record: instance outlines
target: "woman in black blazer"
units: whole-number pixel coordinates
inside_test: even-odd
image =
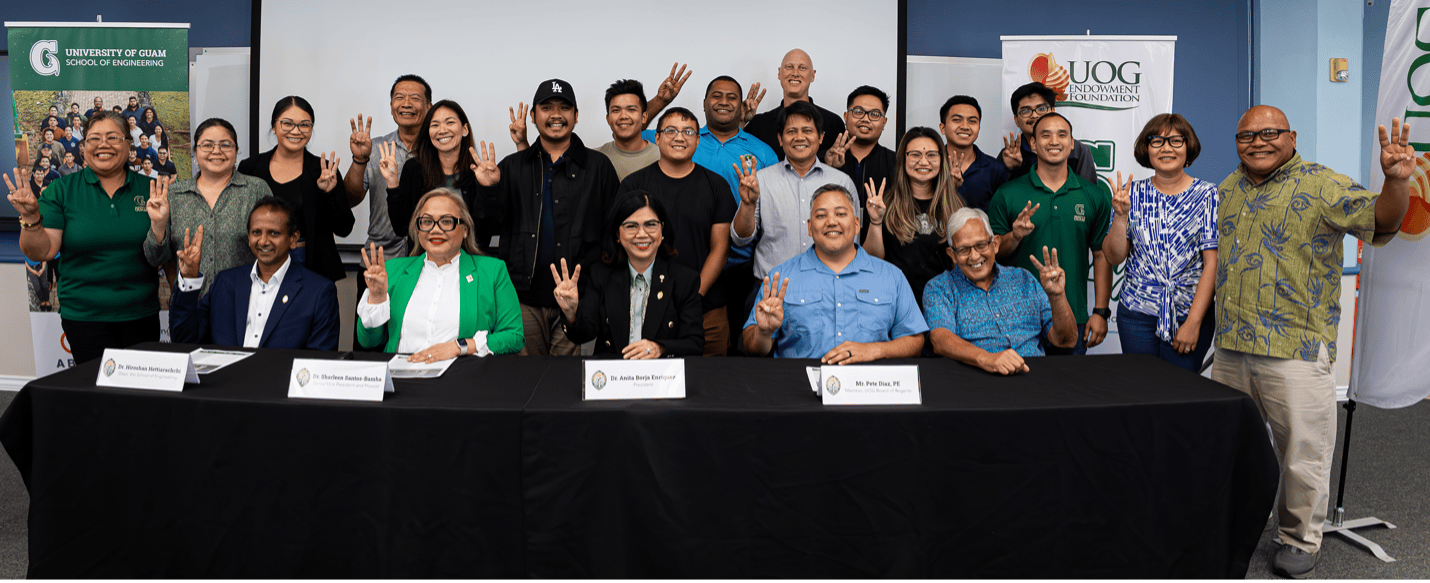
[[[644,191],[635,190],[618,198],[608,213],[603,241],[603,262],[592,265],[587,280],[580,284],[581,266],[577,265],[573,274],[563,258],[559,270],[554,263],[550,267],[557,286],[553,292],[564,318],[564,330],[571,341],[577,344],[596,339],[594,354],[618,354],[627,359],[645,359],[681,356],[699,356],[703,353],[704,335],[698,272],[670,261],[676,251],[660,243],[672,233],[663,205]],[[644,297],[644,310],[632,309],[632,301]]]
[[[475,150],[467,115],[455,101],[443,100],[431,105],[421,123],[412,154],[400,169],[396,164],[396,141],[379,144],[380,163],[379,168],[387,187],[387,208],[392,225],[407,225],[412,216],[416,202],[431,190],[444,187],[459,191],[475,222],[471,227],[480,250],[487,253],[493,231],[483,211],[483,202],[476,192],[477,182],[472,169],[475,165]]]
[[[342,188],[342,176],[338,169],[339,160],[335,152],[321,158],[305,150],[312,136],[314,115],[311,105],[302,97],[290,96],[280,100],[273,109],[271,126],[279,144],[274,149],[246,159],[238,165],[238,172],[262,179],[268,184],[273,194],[291,204],[297,211],[296,221],[300,229],[300,246],[293,249],[292,256],[306,267],[334,281],[342,280],[346,275],[333,237],[350,235],[355,219]]]

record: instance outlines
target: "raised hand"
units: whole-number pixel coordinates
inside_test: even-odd
[[[760,83],[756,82],[750,88],[747,96],[742,105],[742,124],[747,123],[755,116],[759,105],[767,92],[760,88]]]
[[[882,179],[876,190],[873,178],[869,178],[866,187],[866,210],[871,226],[882,226],[884,213],[886,209],[886,205],[883,199],[888,178]]]
[[[1032,218],[1040,207],[1040,203],[1035,206],[1030,200],[1019,214],[1012,225],[1012,231],[1017,238],[1020,239],[1027,237],[1035,228]]]
[[[842,132],[836,139],[827,153],[825,163],[835,168],[841,168],[845,162],[845,155],[848,149],[854,140],[853,135],[849,132]]]
[[[962,152],[954,151],[948,158],[951,181],[955,189],[961,188],[964,181],[963,175],[962,158]]]
[[[1415,167],[1414,156],[1415,152],[1408,142],[1410,131],[1409,124],[1400,124],[1399,118],[1393,118],[1389,135],[1384,125],[1380,125],[1378,130],[1381,149],[1381,165],[1386,179],[1404,180],[1409,178]]]
[[[1010,132],[1008,137],[1003,138],[1004,147],[1000,155],[1006,167],[1010,168],[1016,168],[1022,166],[1022,160],[1021,147],[1018,132]]]
[[[14,169],[15,181],[11,182],[10,176],[0,173],[8,189],[8,200],[20,215],[21,219],[28,223],[34,223],[39,222],[39,216],[37,194],[31,191],[28,174],[18,167]],[[28,219],[36,218],[32,221]]]
[[[1005,376],[1021,372],[1027,372],[1029,369],[1022,357],[1014,349],[1008,349],[997,353],[990,353],[979,359],[978,366],[988,372]]]
[[[731,164],[736,169],[739,180],[739,193],[741,200],[741,204],[756,204],[760,193],[756,172],[757,161],[751,156],[741,156],[739,164]]]
[[[568,270],[566,258],[562,258],[560,272],[554,263],[549,265],[554,280],[556,284],[553,294],[560,308],[567,317],[568,322],[573,320],[579,305],[579,297],[578,284],[581,267],[578,263],[575,268],[574,273]]]
[[[520,148],[528,145],[527,138],[527,129],[526,122],[528,110],[528,106],[523,102],[519,102],[518,106],[514,108],[509,107],[510,122],[509,129],[510,136],[513,142]]]
[[[389,141],[378,145],[380,157],[379,168],[388,188],[398,188],[400,180],[400,169],[397,164],[396,160],[397,148],[395,141]]]
[[[359,113],[355,119],[350,118],[351,135],[350,140],[350,151],[354,160],[370,160],[372,149],[371,131],[372,117],[368,116],[364,125],[363,115]]]
[[[317,185],[323,192],[331,192],[337,185],[337,173],[340,160],[335,151],[322,155],[322,170],[317,180]]]
[[[497,164],[495,152],[495,143],[489,144],[482,140],[479,144],[481,150],[480,155],[475,148],[468,148],[475,162],[471,167],[480,185],[489,187],[498,184],[501,179],[501,172]]]
[[[770,335],[782,325],[783,317],[783,301],[789,285],[788,277],[780,285],[778,272],[764,277],[762,300],[755,306],[756,316],[756,325],[759,331],[766,335]]]
[[[1117,171],[1116,178],[1112,195],[1112,204],[1115,214],[1119,217],[1125,217],[1129,216],[1131,207],[1130,198],[1130,187],[1134,181],[1130,172],[1125,183],[1123,181],[1121,171]]]
[[[191,241],[190,236],[190,230],[185,228],[184,247],[176,254],[179,271],[182,277],[190,279],[197,278],[200,274],[200,265],[204,226],[200,225],[194,233]]]
[[[157,180],[151,180],[150,196],[146,205],[146,209],[151,221],[151,230],[157,242],[162,242],[165,236],[170,214],[170,207],[167,199],[170,182],[167,178],[161,178]]]
[[[369,291],[369,304],[381,304],[387,300],[388,292],[388,280],[384,262],[384,249],[371,242],[368,247],[360,248],[364,269],[363,276]]]
[[[671,73],[660,85],[657,91],[657,97],[667,103],[671,103],[678,95],[693,71],[687,72],[686,65],[682,65],[677,62],[672,64]],[[677,73],[677,66],[679,66],[679,70]]]
[[[1029,257],[1039,272],[1039,280],[1043,288],[1049,297],[1055,298],[1064,294],[1066,281],[1065,272],[1059,265],[1057,249],[1053,248],[1050,253],[1049,246],[1042,246],[1043,261],[1039,262],[1035,256],[1030,254]]]

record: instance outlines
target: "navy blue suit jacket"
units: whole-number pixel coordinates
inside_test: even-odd
[[[260,339],[259,347],[328,350],[337,350],[340,326],[335,285],[331,280],[294,262],[290,262]],[[210,343],[229,346],[242,346],[252,283],[250,276],[253,265],[248,263],[219,273],[208,293],[199,298],[199,291],[180,292],[176,286],[170,302],[171,340],[180,343]]]

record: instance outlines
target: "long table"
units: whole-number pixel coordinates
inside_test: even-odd
[[[31,382],[0,419],[0,439],[30,490],[30,578],[503,577],[1169,577],[1243,577],[1275,494],[1278,466],[1253,401],[1241,393],[1148,357],[1130,355],[1031,358],[1029,373],[1002,379],[941,358],[893,362],[920,365],[922,406],[824,407],[810,390],[804,369],[812,361],[761,359],[688,359],[686,400],[582,402],[580,358],[463,357],[440,380],[404,381],[381,403],[286,399],[292,358],[335,357],[335,353],[263,350],[176,393],[96,388],[97,361]],[[191,350],[193,346],[154,344],[145,350]]]

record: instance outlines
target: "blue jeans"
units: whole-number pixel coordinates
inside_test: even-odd
[[[1184,355],[1178,353],[1173,347],[1172,343],[1161,340],[1157,335],[1157,317],[1140,313],[1119,304],[1117,311],[1118,332],[1124,354],[1150,354],[1182,368],[1198,373],[1212,342],[1214,333],[1214,318],[1205,318],[1200,329],[1196,347],[1192,352]],[[1186,320],[1178,320],[1178,326]]]

